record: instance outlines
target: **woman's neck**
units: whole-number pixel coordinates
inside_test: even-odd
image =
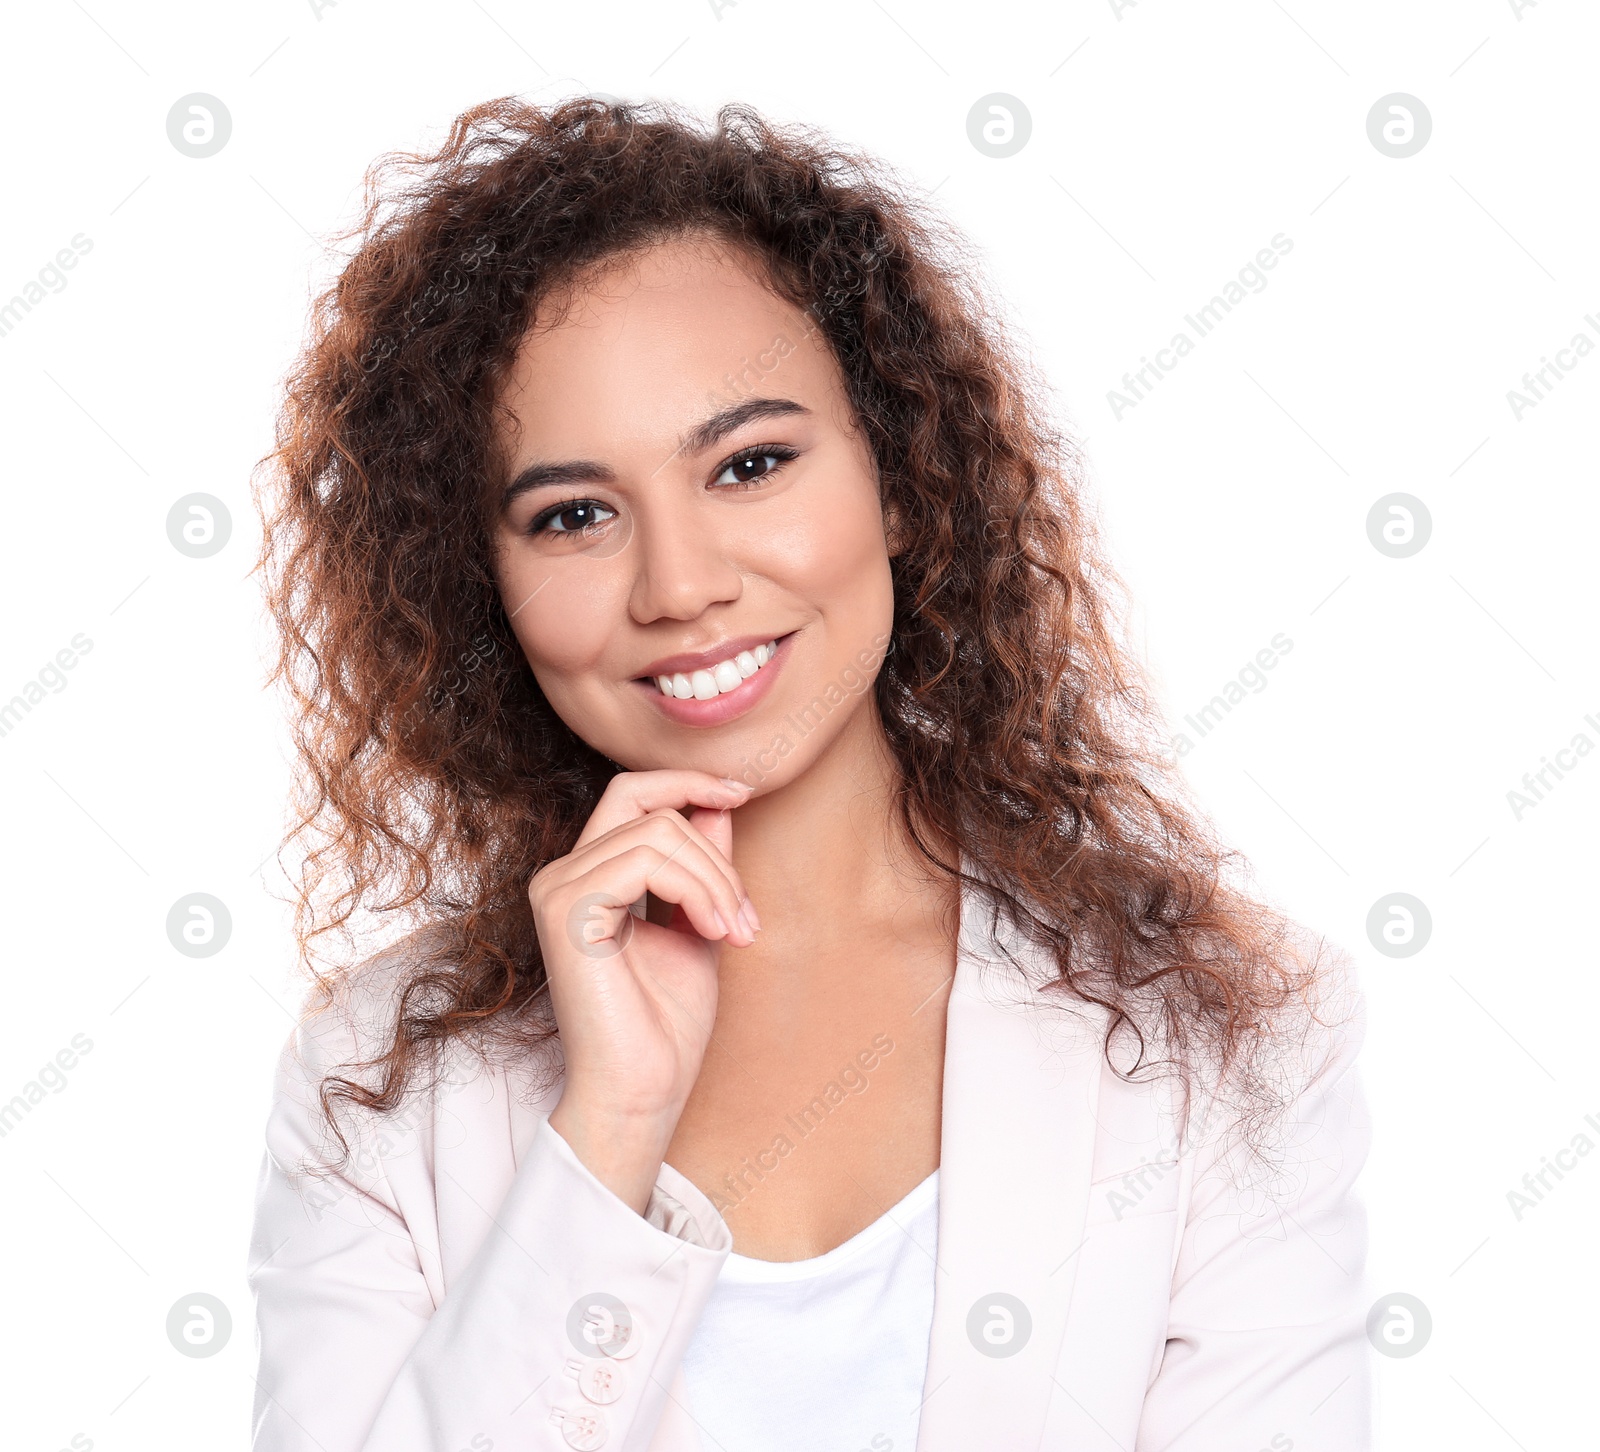
[[[724,952],[724,990],[738,991],[740,983],[775,985],[773,980],[811,982],[818,961],[855,965],[851,977],[871,975],[885,948],[900,944],[914,957],[955,939],[957,887],[924,861],[910,842],[895,802],[901,776],[871,700],[864,701],[807,771],[793,782],[735,811],[732,857],[764,925],[752,947]]]

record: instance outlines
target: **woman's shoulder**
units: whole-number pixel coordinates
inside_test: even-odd
[[[1281,939],[1287,968],[1300,976],[1304,991],[1296,995],[1272,1028],[1291,1074],[1304,1085],[1323,1077],[1356,1056],[1364,1039],[1366,1027],[1366,1003],[1358,963],[1353,953],[1335,939],[1297,920],[1286,920]]]
[[[1340,1164],[1351,1178],[1365,1157],[1371,1130],[1357,1067],[1367,1028],[1366,1002],[1356,956],[1336,939],[1299,921],[1285,920],[1278,941],[1281,962],[1296,990],[1264,1025],[1261,1050],[1246,1081],[1213,1086],[1217,1092],[1205,1100],[1192,1140],[1199,1175],[1219,1177],[1251,1198],[1282,1202],[1294,1199]]]
[[[363,956],[351,966],[306,987],[295,1023],[281,1049],[275,1073],[272,1121],[277,1132],[316,1150],[318,1163],[344,1158],[337,1148],[340,1137],[355,1155],[398,1135],[413,1136],[435,1117],[441,1087],[460,1088],[491,1073],[491,1066],[457,1038],[409,1054],[393,1094],[383,1094],[402,1012],[411,1013],[417,1005],[404,1002],[421,974],[449,966],[452,936],[445,925],[427,924]],[[384,1106],[363,1102],[369,1097],[382,1097]]]
[[[1233,1057],[1223,1062],[1212,1044],[1178,1044],[1127,1033],[1120,1038],[1084,1031],[1079,1050],[1100,1056],[1095,1112],[1101,1143],[1096,1152],[1096,1179],[1118,1179],[1128,1164],[1193,1161],[1195,1165],[1235,1161],[1256,1171],[1308,1134],[1312,1122],[1328,1119],[1334,1105],[1358,1093],[1356,1066],[1366,1032],[1366,1006],[1357,959],[1341,942],[1299,920],[1281,919],[1272,948],[1272,957],[1283,973],[1284,995],[1271,1013],[1263,1013]],[[1111,1022],[1103,1011],[1085,1022],[1104,1030]]]
[[[393,942],[370,951],[348,967],[325,975],[304,990],[292,1039],[303,1052],[321,1062],[330,1062],[332,1056],[364,1058],[383,1051],[392,1039],[406,991],[422,972],[446,966],[450,960],[450,936],[444,924],[423,924]]]

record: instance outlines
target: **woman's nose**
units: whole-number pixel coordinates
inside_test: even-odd
[[[693,510],[654,510],[635,516],[627,556],[631,556],[635,571],[631,602],[632,614],[643,624],[662,617],[688,620],[698,618],[709,606],[738,598],[742,588],[742,574],[734,557],[733,540],[713,521]]]

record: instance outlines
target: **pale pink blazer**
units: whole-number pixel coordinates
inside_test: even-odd
[[[1351,1187],[1367,1154],[1369,1126],[1353,1065],[1363,1026],[1349,957],[1325,945],[1353,1016],[1344,1029],[1307,1035],[1294,1053],[1296,1101],[1274,1137],[1278,1182],[1251,1189],[1235,1150],[1215,1135],[1178,1144],[1169,1092],[1120,1080],[1103,1061],[1099,1013],[1071,1013],[1027,986],[1049,975],[1040,955],[966,891],[947,1028],[933,1325],[916,1452],[1355,1452],[1370,1448],[1364,1212]],[[396,953],[373,959],[346,1000],[293,1034],[279,1065],[249,1261],[259,1340],[253,1452],[497,1452],[605,1448],[615,1452],[758,1452],[702,1440],[679,1363],[732,1242],[725,1221],[688,1178],[664,1164],[645,1219],[595,1179],[546,1121],[560,1087],[529,1101],[523,1070],[483,1070],[463,1056],[451,1084],[360,1135],[347,1171],[335,1180],[296,1179],[300,1159],[326,1147],[311,1110],[320,1073],[372,1049],[374,1026],[391,1009]],[[785,1408],[773,1407],[774,1443],[780,1443]]]

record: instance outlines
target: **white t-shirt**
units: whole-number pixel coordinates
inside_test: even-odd
[[[914,1452],[932,1327],[938,1200],[937,1169],[899,1203],[848,1241],[821,1256],[794,1262],[770,1262],[730,1253],[682,1361],[691,1412],[707,1446],[757,1452]]]

